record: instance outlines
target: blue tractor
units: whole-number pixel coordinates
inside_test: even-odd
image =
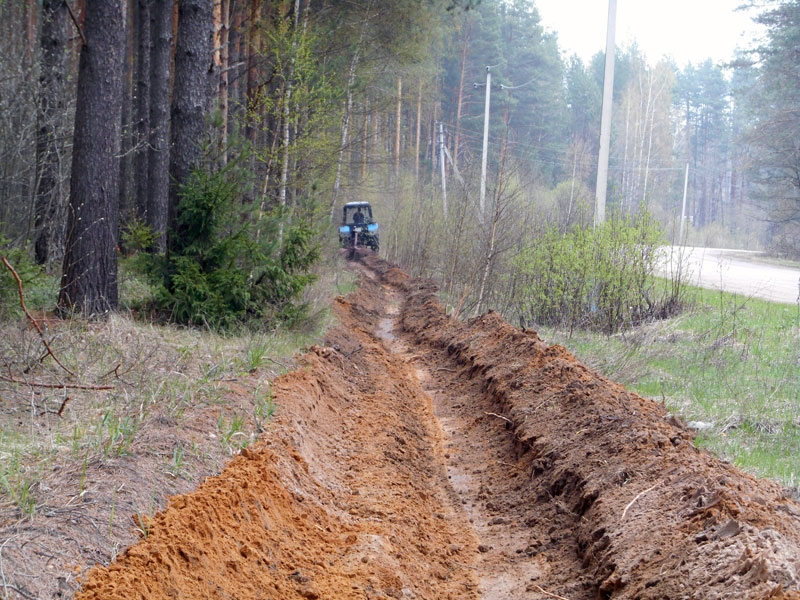
[[[339,239],[342,247],[351,248],[365,247],[377,252],[379,248],[379,242],[378,223],[374,220],[371,205],[367,202],[349,202],[343,206],[342,222],[339,227]]]

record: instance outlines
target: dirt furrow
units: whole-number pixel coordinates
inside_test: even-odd
[[[549,569],[546,557],[539,552],[542,545],[526,522],[529,518],[519,491],[528,475],[521,470],[516,458],[516,450],[509,419],[495,412],[498,408],[484,392],[481,382],[469,376],[466,369],[441,350],[419,347],[408,333],[395,329],[392,335],[383,335],[391,351],[400,355],[413,366],[423,388],[432,401],[436,418],[445,439],[445,458],[450,486],[466,514],[478,540],[478,553],[474,565],[479,581],[478,591],[481,598],[487,600],[542,597],[543,588],[537,584]],[[386,319],[395,325],[397,319]]]
[[[329,333],[325,346],[312,348],[302,359],[302,368],[279,379],[273,390],[279,413],[261,441],[236,457],[220,476],[206,480],[194,493],[178,497],[146,527],[148,535],[111,565],[92,571],[77,598],[347,598],[476,598],[477,583],[473,564],[478,544],[447,481],[442,439],[429,400],[404,357],[393,356],[375,333],[386,316],[387,296],[379,283],[366,277],[361,290],[349,298],[340,298],[334,309],[342,324]]]
[[[359,290],[333,306],[340,324],[302,358],[302,368],[281,378],[273,389],[279,412],[259,442],[238,455],[219,477],[209,478],[193,493],[177,497],[144,528],[148,535],[108,566],[92,570],[77,598],[453,598],[495,600],[502,598],[586,600],[600,598],[799,598],[800,509],[777,485],[752,478],[696,449],[690,432],[658,406],[589,371],[562,348],[546,346],[534,333],[517,331],[492,313],[462,324],[446,317],[430,283],[412,280],[396,268],[375,258],[364,258]]]

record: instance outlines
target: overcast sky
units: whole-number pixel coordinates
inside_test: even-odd
[[[617,0],[616,46],[628,46],[635,40],[652,65],[665,55],[671,56],[682,69],[689,62],[697,64],[709,58],[716,62],[723,62],[732,58],[736,46],[748,47],[756,29],[751,19],[752,13],[734,10],[745,0]],[[597,52],[605,49],[608,11],[608,0],[534,0],[545,29],[558,33],[559,47],[568,54],[576,53],[586,62]]]

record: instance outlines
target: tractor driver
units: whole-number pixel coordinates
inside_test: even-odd
[[[364,223],[364,216],[361,210],[361,207],[359,207],[356,212],[353,216],[353,221],[354,223],[359,225]]]

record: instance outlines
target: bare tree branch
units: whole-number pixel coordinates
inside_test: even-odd
[[[39,334],[43,344],[47,351],[46,355],[49,354],[60,367],[71,376],[75,377],[74,373],[62,363],[54,353],[51,348],[37,319],[30,313],[25,304],[23,286],[21,279],[16,271],[8,261],[5,256],[1,256],[2,262],[11,273],[17,283],[20,304],[26,316],[35,328]]]

